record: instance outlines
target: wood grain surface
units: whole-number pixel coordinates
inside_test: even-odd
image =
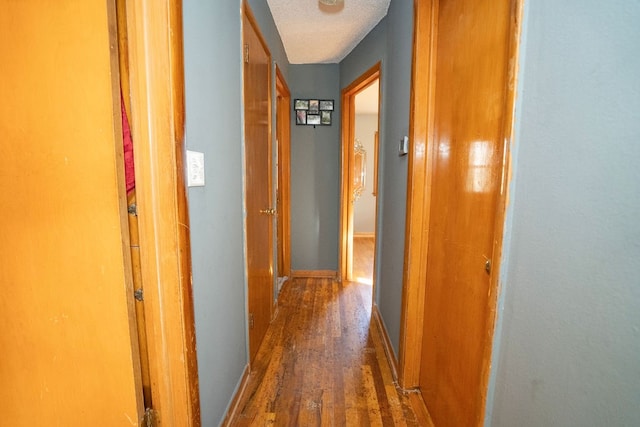
[[[231,426],[416,426],[421,425],[411,408],[409,396],[401,392],[394,383],[378,329],[371,326],[371,286],[349,282],[340,283],[325,278],[299,278],[286,283],[280,296],[278,316],[271,325],[256,358],[245,393],[240,403],[238,413]]]

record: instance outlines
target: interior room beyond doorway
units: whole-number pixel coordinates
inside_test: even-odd
[[[375,246],[375,226],[377,195],[378,116],[379,110],[379,82],[377,78],[373,83],[355,95],[354,156],[354,192],[353,197],[354,211],[353,226],[353,241],[351,246],[353,254],[352,280],[360,283],[373,285]]]

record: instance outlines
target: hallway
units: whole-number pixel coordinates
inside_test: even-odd
[[[230,425],[237,426],[326,426],[416,426],[429,424],[417,419],[411,408],[408,395],[404,395],[395,387],[380,335],[371,322],[371,286],[350,282],[338,283],[328,279],[295,279],[285,284],[280,295],[279,312],[270,327],[257,356],[255,365],[242,399],[239,403],[236,419]]]

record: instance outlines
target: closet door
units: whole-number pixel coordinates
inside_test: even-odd
[[[130,256],[127,250],[126,200],[124,184],[114,6],[112,1],[95,2],[62,0],[51,2],[0,0],[0,94],[0,129],[2,137],[0,156],[0,285],[3,291],[0,300],[0,404],[1,424],[13,426],[54,425],[68,426],[101,425],[139,425],[143,409],[132,297]]]

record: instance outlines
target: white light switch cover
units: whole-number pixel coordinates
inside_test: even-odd
[[[192,151],[187,150],[187,187],[204,186],[205,184],[204,157],[204,153],[200,152]]]
[[[400,140],[399,145],[399,155],[402,156],[408,154],[409,148],[409,140],[408,136],[405,136]]]

